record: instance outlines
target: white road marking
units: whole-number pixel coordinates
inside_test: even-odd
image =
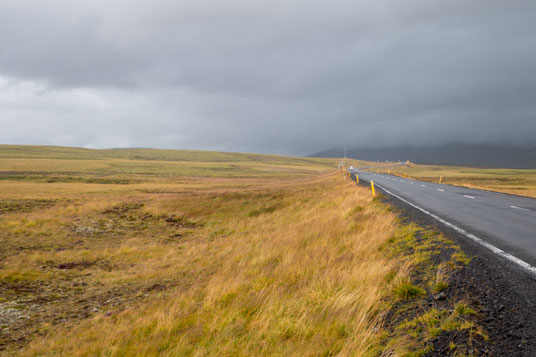
[[[411,182],[410,180],[410,184],[413,184],[415,182]]]
[[[480,238],[451,223],[428,211],[418,206],[395,194],[387,190],[379,185],[377,185],[380,189],[404,202],[428,215],[432,217],[440,222],[472,240],[484,247],[490,250],[494,253],[516,264],[534,277],[536,277],[536,267],[532,266],[526,262],[498,248],[493,245],[486,242]]]
[[[511,205],[513,206],[509,206],[512,208],[526,211],[531,211],[528,209],[515,206]]]
[[[419,186],[425,187],[427,186],[422,184]]]
[[[438,189],[438,191],[444,192],[444,190],[442,189]]]
[[[463,196],[469,198],[474,199],[475,197],[467,195],[465,195]]]

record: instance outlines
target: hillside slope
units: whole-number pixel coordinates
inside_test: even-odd
[[[265,164],[286,165],[304,165],[317,164],[329,166],[333,166],[334,161],[314,158],[308,158],[290,157],[274,155],[209,151],[156,149],[139,148],[117,149],[90,149],[69,147],[47,146],[15,145],[0,145],[0,158],[51,159],[117,159],[140,160],[170,161],[187,162],[231,162],[235,163],[250,162],[256,162]]]

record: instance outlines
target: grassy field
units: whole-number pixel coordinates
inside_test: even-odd
[[[0,145],[0,158],[33,159],[55,159],[96,160],[115,159],[132,160],[155,161],[200,162],[227,163],[255,163],[271,165],[297,166],[326,165],[333,165],[334,159],[290,157],[273,155],[251,154],[224,152],[181,150],[147,149],[100,149],[102,150],[65,147],[45,146]]]
[[[458,266],[461,254],[454,248],[448,265],[430,263],[441,239],[436,232],[418,240],[424,231],[414,226],[406,226],[388,206],[372,198],[368,189],[357,186],[335,169],[338,160],[276,157],[263,155],[135,150],[89,151],[75,148],[0,147],[0,316],[0,354],[11,355],[245,355],[401,355],[412,350],[424,350],[426,343],[444,329],[471,330],[475,327],[464,320],[463,314],[446,312],[436,317],[423,307],[413,309],[424,314],[403,320],[395,331],[384,328],[383,321],[392,304],[414,304],[416,299],[436,291],[450,271]],[[412,284],[412,272],[419,271],[419,287]]]
[[[488,190],[524,196],[536,198],[536,169],[513,169],[479,168],[462,167],[431,165],[422,165],[410,163],[408,165],[399,167],[389,167],[376,165],[372,166],[374,171],[379,170],[380,172],[401,175],[407,174],[407,176],[415,179],[432,182],[439,182],[440,177],[442,177],[442,183],[461,186]]]

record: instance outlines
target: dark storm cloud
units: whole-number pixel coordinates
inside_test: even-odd
[[[392,0],[358,1],[335,0],[330,2],[292,1],[202,0],[137,2],[131,1],[19,1],[0,2],[0,142],[93,146],[139,146],[212,149],[302,154],[342,145],[438,144],[453,141],[536,145],[536,25],[536,4],[531,1],[398,1]]]

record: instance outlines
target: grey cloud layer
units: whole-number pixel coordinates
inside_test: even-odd
[[[233,150],[304,154],[340,145],[382,145],[442,143],[452,141],[536,144],[536,3],[529,1],[454,1],[396,0],[311,2],[303,1],[192,0],[139,2],[129,1],[21,1],[0,2],[0,75],[5,79],[0,88],[0,141],[93,146],[142,146]],[[40,127],[39,132],[24,136],[22,126]]]

